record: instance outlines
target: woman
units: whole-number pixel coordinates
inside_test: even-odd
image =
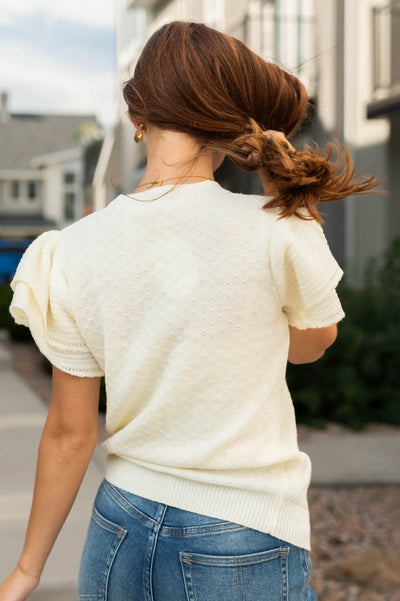
[[[137,142],[146,141],[148,161],[144,177],[131,195],[120,195],[105,208],[60,231],[43,233],[26,251],[12,283],[14,294],[11,311],[17,322],[29,326],[39,347],[54,365],[52,401],[40,445],[33,503],[24,548],[17,566],[0,588],[0,601],[23,601],[38,584],[48,555],[74,501],[97,441],[97,412],[100,378],[105,374],[107,391],[107,472],[95,500],[79,574],[80,599],[116,601],[305,600],[316,599],[308,581],[310,565],[310,539],[307,494],[311,471],[309,458],[298,450],[294,410],[285,382],[286,361],[298,364],[316,361],[336,339],[338,321],[344,316],[335,288],[342,274],[325,241],[316,204],[368,191],[380,183],[371,176],[355,183],[347,150],[344,169],[339,175],[342,153],[335,164],[315,150],[296,151],[285,139],[298,127],[307,110],[307,94],[299,79],[255,55],[241,42],[199,23],[172,22],[152,34],[124,91]],[[212,175],[226,155],[246,171],[257,170],[266,196],[235,194],[221,188]]]

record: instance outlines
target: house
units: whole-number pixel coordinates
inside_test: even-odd
[[[135,145],[133,139],[134,129],[128,118],[121,91],[123,82],[132,75],[136,61],[146,40],[163,23],[176,19],[202,21],[242,40],[267,60],[278,63],[298,76],[305,85],[314,108],[307,117],[302,128],[291,141],[297,149],[315,141],[322,149],[333,136],[350,149],[358,172],[389,178],[381,188],[390,190],[387,197],[371,193],[320,206],[325,217],[325,232],[334,254],[345,270],[347,281],[355,287],[362,285],[365,270],[371,257],[381,256],[393,238],[400,235],[400,206],[397,200],[400,190],[399,159],[399,64],[398,57],[400,33],[399,0],[256,0],[116,0],[119,103],[113,130],[104,141],[94,179],[94,200],[96,208],[101,208],[121,191],[130,193],[141,179],[146,164],[143,145]],[[225,160],[215,177],[223,186],[236,191],[257,193],[261,191],[257,176],[244,173]]]
[[[398,91],[400,81],[399,70],[400,2],[384,0],[319,0],[314,2],[318,41],[318,92],[316,118],[313,135],[318,142],[335,135],[350,148],[358,172],[388,178],[380,188],[390,191],[387,197],[373,193],[348,198],[341,202],[326,207],[326,233],[335,253],[344,267],[347,280],[357,288],[363,284],[365,271],[371,258],[380,257],[394,238],[400,236],[400,209],[398,201],[400,190],[399,166],[400,130],[399,126],[400,106]]]
[[[87,204],[85,196],[85,182],[87,168],[86,157],[92,154],[93,145],[98,147],[101,135],[99,123],[93,115],[17,114],[8,112],[8,94],[3,92],[0,97],[0,238],[31,238],[51,228],[59,229],[84,215],[90,208]]]

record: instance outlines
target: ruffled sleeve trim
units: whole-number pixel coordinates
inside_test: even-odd
[[[345,317],[341,304],[336,291],[336,288],[344,273],[333,256],[330,250],[321,226],[314,221],[300,219],[296,217],[282,219],[276,222],[271,242],[271,268],[277,294],[289,324],[300,329],[326,327],[338,322]]]
[[[10,312],[16,322],[30,328],[33,337],[39,349],[55,367],[72,375],[84,377],[96,377],[104,375],[104,371],[96,360],[82,337],[72,312],[68,285],[59,263],[59,231],[49,231],[38,237],[26,250],[20,262],[16,273],[11,283],[11,287],[14,293],[10,308]]]

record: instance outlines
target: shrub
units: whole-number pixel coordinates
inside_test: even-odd
[[[9,307],[12,299],[13,292],[8,284],[0,285],[0,328],[7,330],[11,340],[18,341],[27,341],[32,340],[32,337],[29,328],[21,325],[17,325],[14,320],[9,311]]]
[[[102,376],[100,385],[99,406],[99,411],[102,413],[106,413],[106,397],[105,378],[103,377]]]
[[[349,426],[354,429],[360,429],[370,422],[381,422],[400,425],[400,328],[399,324],[400,306],[400,238],[396,238],[381,261],[372,260],[367,270],[365,285],[362,290],[351,290],[342,283],[337,290],[347,317],[338,326],[338,338],[334,344],[317,363],[299,366],[288,365],[287,378],[295,406],[298,421],[320,427],[328,421],[334,421]]]

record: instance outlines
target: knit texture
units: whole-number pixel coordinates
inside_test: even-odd
[[[50,231],[38,237],[25,252],[11,285],[15,291],[10,310],[17,322],[29,326],[41,351],[57,368],[80,377],[106,376],[107,404],[106,426],[109,436],[103,446],[107,456],[106,478],[115,485],[152,500],[242,524],[269,533],[292,544],[311,549],[307,497],[311,468],[309,457],[298,449],[294,408],[285,380],[290,323],[298,328],[323,327],[339,321],[344,316],[335,288],[343,273],[331,253],[320,225],[295,217],[279,219],[276,211],[262,211],[266,197],[231,193],[212,180],[193,184],[183,184],[173,191],[171,185],[134,194],[135,199],[121,195],[102,210],[88,216],[61,231]]]

